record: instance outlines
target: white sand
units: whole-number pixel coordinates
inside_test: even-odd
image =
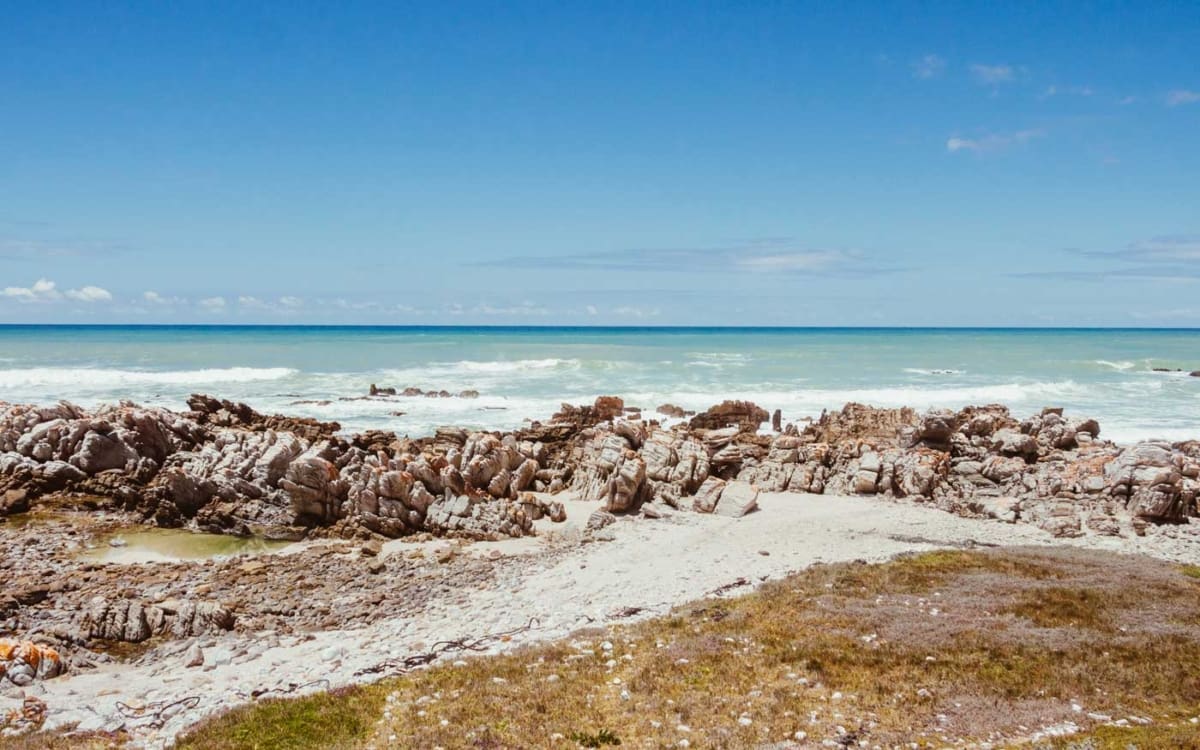
[[[145,720],[126,723],[140,745],[161,748],[179,731],[204,716],[247,701],[237,694],[324,679],[336,686],[354,682],[353,672],[391,658],[421,652],[440,639],[475,636],[516,628],[537,617],[539,628],[498,646],[504,648],[565,635],[581,627],[612,622],[623,608],[642,607],[645,615],[659,614],[743,577],[755,581],[779,577],[817,562],[881,561],[900,553],[961,545],[969,540],[986,544],[1066,544],[1148,554],[1165,559],[1200,562],[1200,524],[1139,539],[1093,538],[1061,542],[1030,526],[966,519],[928,508],[869,498],[768,493],[760,498],[761,510],[739,520],[682,512],[661,520],[626,518],[613,525],[614,541],[571,544],[596,504],[568,501],[568,522],[559,525],[539,521],[540,538],[472,545],[472,555],[499,549],[498,584],[489,591],[455,591],[436,601],[418,618],[394,618],[355,630],[328,631],[311,637],[233,634],[201,640],[210,670],[183,668],[183,652],[189,644],[180,642],[177,655],[146,667],[116,665],[39,683],[28,690],[49,704],[48,729],[79,721],[84,729],[113,728],[122,722],[115,703],[136,704],[198,695],[201,704],[170,719],[161,731],[144,728]],[[411,549],[411,545],[395,541],[385,546],[384,555]],[[564,550],[546,555],[547,544]],[[0,699],[0,711],[15,703]]]

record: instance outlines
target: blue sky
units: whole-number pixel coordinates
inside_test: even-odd
[[[0,322],[105,322],[742,325],[1200,325],[1200,3],[359,3],[13,2],[0,8]]]

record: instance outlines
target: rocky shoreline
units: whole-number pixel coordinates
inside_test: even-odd
[[[149,669],[182,660],[205,672],[301,644],[314,635],[418,622],[440,607],[471,609],[481,592],[515,591],[559,558],[589,560],[577,543],[614,539],[614,531],[663,519],[677,527],[713,515],[738,525],[771,492],[882,498],[957,516],[1008,521],[1019,539],[1055,538],[1093,546],[1174,544],[1183,535],[1191,545],[1200,487],[1200,442],[1115,445],[1102,439],[1096,421],[1069,419],[1057,408],[1020,421],[998,405],[925,413],[852,404],[805,424],[787,424],[750,402],[726,402],[691,417],[660,408],[678,421],[667,426],[608,396],[586,406],[565,406],[552,419],[508,433],[473,433],[450,427],[416,441],[383,432],[342,436],[337,424],[258,414],[247,406],[195,395],[186,413],[122,404],[89,412],[69,404],[46,407],[0,404],[0,515],[7,592],[0,601],[0,671],[0,698],[37,699],[27,690],[118,668]],[[117,530],[143,525],[304,541],[284,554],[136,565],[99,563],[80,554]],[[51,724],[110,730],[123,725],[119,716],[60,714],[50,711]],[[534,557],[514,557],[487,546],[539,535],[548,536]]]
[[[259,414],[248,406],[196,395],[183,414],[126,403],[89,412],[65,402],[51,407],[0,404],[0,516],[29,510],[43,497],[85,498],[90,507],[127,511],[164,528],[191,525],[203,531],[294,539],[318,536],[395,538],[418,534],[491,540],[527,535],[541,516],[562,520],[562,507],[543,495],[570,490],[614,513],[688,509],[739,515],[753,508],[752,490],[877,495],[931,504],[948,511],[1032,523],[1058,535],[1142,533],[1147,524],[1178,523],[1196,515],[1200,478],[1200,441],[1119,446],[1102,439],[1095,419],[1072,420],[1053,407],[1020,421],[999,404],[925,413],[852,404],[800,427],[751,403],[728,401],[669,427],[628,409],[618,397],[600,397],[590,406],[566,406],[550,420],[507,433],[474,432],[446,426],[430,438],[408,439],[384,431],[342,436],[336,423]],[[775,431],[759,431],[770,420]]]

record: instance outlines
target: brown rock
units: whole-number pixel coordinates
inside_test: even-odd
[[[753,432],[758,430],[762,423],[770,419],[768,412],[752,402],[727,400],[694,417],[690,422],[690,427],[694,429],[718,429],[731,426],[737,426],[741,432]]]
[[[598,421],[609,421],[624,414],[624,402],[620,397],[612,396],[600,396],[595,401],[593,405],[593,410]]]

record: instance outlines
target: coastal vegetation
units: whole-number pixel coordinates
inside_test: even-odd
[[[1095,553],[1042,549],[931,552],[878,565],[848,564],[817,566],[739,598],[708,598],[646,622],[579,632],[569,640],[526,648],[511,654],[460,660],[335,694],[259,702],[209,720],[181,739],[180,748],[393,747],[496,748],[523,747],[786,747],[830,740],[838,746],[942,746],[959,740],[1052,747],[1200,747],[1200,585],[1191,569],[1134,557],[1110,557],[1102,568]]]

